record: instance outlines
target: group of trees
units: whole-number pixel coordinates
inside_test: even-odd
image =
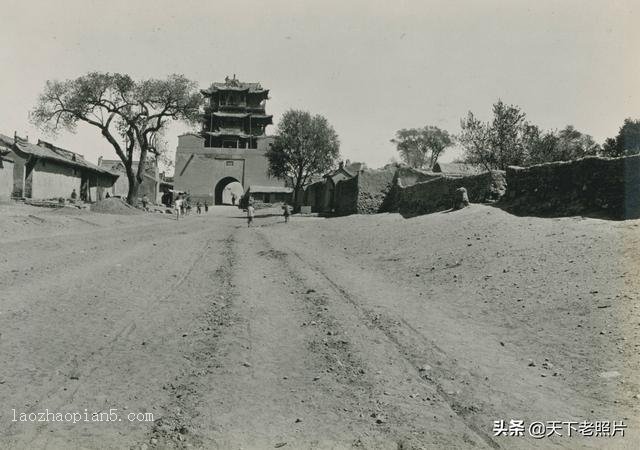
[[[93,72],[68,81],[48,81],[31,114],[33,123],[54,134],[62,128],[73,132],[80,122],[96,127],[122,161],[129,181],[128,202],[135,203],[148,156],[162,158],[164,149],[159,143],[169,121],[176,120],[194,124],[199,122],[202,99],[195,83],[180,75],[172,75],[166,78],[135,81],[128,75]],[[505,104],[500,100],[493,105],[493,118],[487,122],[480,121],[471,111],[461,121],[461,132],[457,137],[435,126],[399,130],[391,141],[395,144],[403,162],[415,168],[432,168],[445,150],[457,141],[464,148],[464,162],[480,165],[488,169],[504,169],[510,165],[524,166],[546,162],[570,160],[590,155],[600,155],[614,157],[640,153],[640,120],[626,119],[617,136],[606,140],[602,148],[589,136],[569,126],[559,131],[544,131],[526,120],[526,115],[519,107]],[[312,176],[329,172],[339,157],[339,138],[325,117],[298,110],[289,110],[283,116],[278,126],[275,142],[267,153],[271,175],[288,180],[294,188],[295,200]],[[132,165],[135,159],[140,160],[136,171]]]
[[[526,115],[519,107],[498,101],[493,106],[493,118],[488,122],[479,121],[471,111],[461,122],[461,132],[458,139],[465,152],[464,160],[469,163],[480,165],[486,168],[503,170],[510,165],[525,166],[547,162],[572,160],[586,156],[599,154],[601,149],[591,136],[582,133],[570,125],[559,131],[543,131],[536,125],[529,123],[526,119]]]
[[[618,135],[614,138],[610,138],[606,139],[603,145],[602,152],[603,156],[616,157],[631,155],[640,153],[640,120],[634,120],[627,118],[620,129]]]
[[[491,170],[497,169],[502,170],[511,165],[525,166],[547,162],[572,160],[593,155],[613,157],[640,153],[640,121],[626,119],[616,138],[608,138],[602,147],[589,135],[581,132],[570,125],[558,131],[544,131],[526,120],[526,114],[516,105],[508,105],[499,100],[493,106],[493,116],[489,122],[480,121],[471,111],[461,121],[461,133],[457,136],[450,135],[447,131],[431,126],[415,129],[402,129],[396,133],[396,138],[391,141],[395,144],[403,162],[412,167],[431,169],[446,148],[458,142],[464,151],[463,162],[479,165]]]

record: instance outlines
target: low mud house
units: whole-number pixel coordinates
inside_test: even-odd
[[[16,135],[11,139],[6,136],[1,137],[3,144],[11,143],[9,147],[10,151],[5,157],[12,160],[12,185],[11,196],[17,198],[47,199],[60,198],[69,198],[75,189],[78,199],[89,202],[102,199],[100,193],[102,189],[112,186],[118,177],[117,174],[86,161],[82,155],[56,146],[40,139],[36,145]]]
[[[160,176],[158,168],[154,160],[147,160],[145,164],[145,169],[143,172],[143,180],[138,189],[138,198],[146,196],[155,203],[161,203],[163,181]],[[119,174],[119,178],[110,188],[105,190],[105,196],[107,191],[111,197],[117,197],[126,198],[128,194],[129,182],[124,165],[121,160],[110,160],[99,157],[98,162],[98,166],[111,172]],[[133,161],[132,166],[134,173],[137,173],[139,161]],[[169,191],[173,186],[172,182],[170,187],[165,187],[164,192]]]
[[[352,163],[348,160],[339,163],[339,167],[333,171],[324,175],[323,179],[310,184],[305,190],[303,201],[305,205],[310,206],[313,212],[330,213],[336,208],[335,191],[336,185],[341,181],[353,178],[364,168],[364,164],[356,162]]]
[[[289,187],[269,186],[261,186],[251,185],[247,190],[245,195],[250,196],[255,201],[266,203],[290,203],[292,199],[292,195],[293,189]]]

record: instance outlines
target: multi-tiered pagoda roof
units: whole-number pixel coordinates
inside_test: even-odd
[[[258,83],[248,83],[237,80],[234,74],[233,78],[226,77],[224,82],[213,83],[209,88],[200,92],[209,100],[205,110],[203,128],[206,146],[211,147],[238,148],[256,148],[256,142],[258,137],[264,136],[266,127],[272,123],[272,115],[267,115],[265,111],[265,105],[268,98],[269,90],[265,89]]]

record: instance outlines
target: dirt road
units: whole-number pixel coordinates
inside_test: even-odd
[[[250,230],[237,209],[223,207],[178,222],[162,215],[119,217],[88,213],[69,215],[33,209],[3,211],[0,263],[0,436],[3,448],[419,448],[636,447],[639,414],[637,263],[635,255],[638,240],[637,223],[516,218],[491,208],[475,206],[459,213],[406,220],[394,215],[337,219],[295,218],[287,226],[264,210]],[[548,437],[539,440],[523,437],[493,436],[493,420],[551,421],[624,420],[628,427],[625,438]],[[82,413],[80,421],[20,421],[20,413]],[[93,422],[93,411],[116,421]]]

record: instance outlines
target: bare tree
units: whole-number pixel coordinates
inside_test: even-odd
[[[99,129],[102,136],[111,144],[124,166],[129,183],[127,198],[129,204],[135,203],[139,186],[142,181],[148,153],[160,157],[163,149],[157,145],[159,135],[170,120],[179,120],[194,123],[198,120],[201,98],[195,83],[180,75],[172,75],[163,80],[154,79],[135,81],[125,74],[92,72],[72,80],[60,81],[48,81],[31,114],[32,121],[46,131],[56,133],[63,129],[73,132],[80,121]],[[136,171],[133,166],[135,156],[139,161]]]

